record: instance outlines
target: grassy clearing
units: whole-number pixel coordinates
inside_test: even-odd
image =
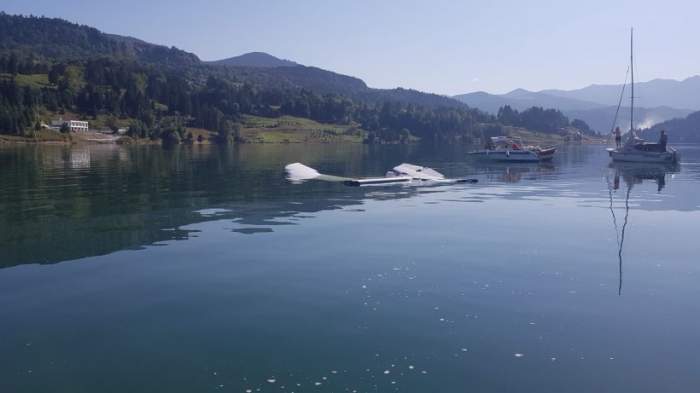
[[[53,85],[49,83],[48,74],[32,74],[28,75],[22,74],[17,74],[13,78],[17,81],[18,85],[23,87],[28,86],[34,88],[38,88],[53,87]],[[0,75],[0,79],[12,79],[13,77],[11,74],[2,73]]]
[[[52,130],[43,129],[38,131],[33,131],[30,136],[0,135],[0,143],[54,143],[67,144],[72,143],[72,139],[70,135],[57,132]]]
[[[344,142],[361,143],[365,133],[357,124],[343,125],[321,123],[308,119],[289,116],[284,116],[277,118],[267,118],[255,116],[244,116],[241,126],[240,135],[247,143],[339,143]]]

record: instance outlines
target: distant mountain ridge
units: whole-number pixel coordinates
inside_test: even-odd
[[[496,114],[499,108],[508,105],[517,110],[523,110],[533,106],[559,109],[569,117],[583,120],[598,132],[608,132],[613,120],[623,85],[592,85],[581,89],[571,90],[560,90],[552,89],[535,92],[522,89],[517,89],[505,94],[491,94],[484,92],[477,92],[459,95],[453,97],[472,107]],[[700,109],[700,76],[694,76],[680,81],[660,79],[635,84],[636,105],[635,110],[636,116],[635,127],[647,128],[664,121],[686,116],[694,110]],[[629,122],[629,105],[626,98],[622,102],[628,106],[621,108],[617,124],[626,129]]]
[[[509,105],[514,109],[521,111],[534,106],[538,106],[548,108],[555,108],[562,111],[569,110],[586,110],[604,107],[604,105],[572,98],[564,98],[542,93],[529,91],[524,89],[517,89],[505,94],[498,95],[487,93],[482,91],[454,96],[452,97],[469,105],[494,114],[497,113],[499,108],[505,105]]]
[[[250,52],[241,55],[232,57],[225,59],[207,62],[208,64],[233,66],[254,67],[293,67],[301,65],[290,60],[281,59],[264,52]]]
[[[655,79],[645,82],[635,82],[635,101],[641,107],[656,107],[663,106],[680,109],[700,110],[700,75],[695,75],[679,81],[670,79]],[[570,90],[560,90],[556,89],[542,90],[540,93],[561,97],[589,101],[607,105],[617,105],[622,85],[598,85],[594,84],[580,89]]]

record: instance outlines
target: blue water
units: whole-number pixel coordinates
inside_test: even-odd
[[[323,146],[243,146],[235,150],[188,146],[166,151],[156,147],[8,147],[0,151],[0,392],[666,392],[692,392],[700,386],[700,284],[697,237],[700,224],[700,146],[683,145],[681,167],[611,166],[601,146],[565,146],[551,165],[497,165],[469,161],[463,147]],[[328,173],[348,176],[379,175],[402,161],[430,166],[450,176],[476,177],[480,183],[429,187],[390,186],[361,188],[314,181],[295,186],[284,179],[283,165],[299,160]]]

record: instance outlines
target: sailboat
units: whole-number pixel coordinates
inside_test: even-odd
[[[634,125],[634,53],[633,28],[630,37],[630,60],[631,82],[630,129],[626,143],[620,147],[614,148],[608,148],[607,150],[613,162],[633,162],[656,163],[677,163],[681,157],[676,150],[665,143],[654,143],[648,142],[638,137],[635,132]],[[619,111],[622,100],[622,94],[617,109]],[[623,86],[623,95],[624,93],[624,84]]]

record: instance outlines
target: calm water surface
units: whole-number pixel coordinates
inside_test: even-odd
[[[0,147],[0,392],[669,392],[692,392],[700,386],[700,242],[700,146],[682,146],[683,162],[679,168],[625,166],[611,167],[601,147],[566,147],[551,165],[484,165],[468,161],[463,147],[247,146],[229,150],[212,147],[175,148],[98,146],[84,147]],[[431,166],[451,176],[474,176],[481,181],[475,185],[424,187],[395,186],[358,188],[315,181],[293,186],[284,179],[283,165],[298,160],[329,173],[345,175],[380,175],[401,161]]]

